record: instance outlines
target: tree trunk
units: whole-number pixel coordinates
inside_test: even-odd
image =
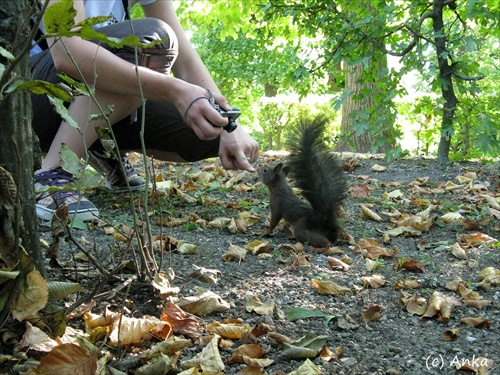
[[[342,108],[341,131],[341,138],[336,147],[336,151],[346,151],[369,152],[373,141],[373,137],[371,133],[366,131],[362,134],[356,135],[356,130],[353,128],[357,121],[355,113],[359,111],[369,110],[373,105],[373,97],[358,98],[361,90],[365,87],[373,85],[369,83],[360,83],[360,79],[364,70],[363,63],[354,64],[346,66],[346,85],[347,95]]]
[[[385,106],[377,106],[375,101],[380,91],[375,82],[367,82],[363,75],[365,68],[363,63],[358,63],[346,66],[346,74],[345,89],[347,93],[342,109],[342,118],[341,122],[340,139],[338,143],[335,147],[336,151],[377,152],[382,152],[394,148],[393,138],[391,135],[393,124],[388,119],[392,118],[389,112],[389,108]],[[387,56],[376,51],[374,51],[372,46],[368,46],[371,50],[370,69],[376,69],[377,72],[387,68]],[[376,138],[378,139],[376,148],[374,143]],[[379,140],[383,140],[387,143],[383,144]]]
[[[18,259],[20,240],[24,249],[30,254],[39,270],[44,271],[37,230],[37,222],[35,210],[33,179],[33,134],[31,124],[31,104],[30,95],[23,90],[0,98],[0,114],[0,166],[4,169],[0,187],[0,233],[0,268]],[[28,0],[0,0],[0,16],[3,21],[0,24],[0,45],[16,57],[21,55],[23,49],[29,41],[29,18],[32,1]],[[27,54],[13,70],[10,78],[15,77],[22,80],[30,80],[29,58]],[[6,191],[5,178],[9,173],[18,189],[14,197],[13,190]],[[4,58],[0,56],[0,63],[8,67],[10,63]],[[10,203],[4,204],[6,198]]]
[[[438,162],[443,164],[448,162],[452,136],[454,131],[454,121],[458,100],[454,92],[452,77],[453,68],[448,62],[446,50],[446,38],[440,35],[444,35],[443,9],[445,0],[434,0],[433,5],[433,28],[435,35],[439,35],[435,38],[436,51],[439,70],[439,82],[444,100],[440,140],[438,148],[438,154],[437,158]]]

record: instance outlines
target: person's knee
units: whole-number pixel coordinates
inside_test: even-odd
[[[145,18],[141,19],[136,19],[141,23],[141,27],[144,31],[142,34],[141,41],[148,43],[156,43],[154,47],[155,49],[166,50],[178,50],[178,46],[177,37],[175,33],[171,27],[165,22],[161,20],[154,18]],[[157,42],[162,41],[159,43]]]

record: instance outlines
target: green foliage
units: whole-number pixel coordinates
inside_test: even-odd
[[[319,311],[301,307],[297,307],[289,310],[287,314],[288,319],[292,320],[312,318],[316,317],[320,317],[324,318],[324,322],[325,326],[333,319],[336,317],[336,316]]]
[[[75,176],[76,181],[72,187],[72,189],[77,190],[82,190],[95,188],[100,184],[101,176],[95,171],[93,169],[87,168],[86,164],[67,146],[63,144],[60,153],[59,153],[61,161],[61,167],[66,171],[74,176]]]
[[[289,125],[296,123],[300,118],[314,116],[320,113],[327,115],[330,119],[330,123],[327,127],[327,132],[329,135],[330,143],[333,147],[335,133],[338,133],[339,127],[335,122],[337,116],[336,112],[332,110],[331,100],[322,101],[317,98],[315,102],[302,100],[295,94],[294,101],[289,101],[289,97],[263,98],[256,104],[254,112],[262,131],[251,133],[259,142],[263,150],[282,150],[288,135]]]
[[[401,138],[403,124],[409,120],[416,125],[421,145],[420,152],[434,153],[441,136],[442,118],[442,90],[450,89],[439,76],[435,47],[435,37],[446,37],[447,48],[442,56],[448,59],[457,73],[465,77],[485,77],[480,80],[464,80],[454,76],[453,84],[460,101],[454,121],[452,153],[462,158],[481,156],[499,156],[498,113],[499,104],[498,87],[499,78],[498,35],[490,31],[500,29],[500,10],[497,1],[457,0],[455,10],[446,5],[443,9],[444,29],[438,33],[434,31],[432,19],[423,17],[434,8],[425,0],[392,2],[375,0],[326,2],[319,0],[305,0],[297,3],[281,0],[265,3],[252,0],[223,2],[213,0],[182,2],[179,9],[180,19],[193,36],[197,49],[230,101],[236,103],[243,111],[242,122],[257,123],[254,134],[265,132],[257,137],[265,142],[263,148],[269,148],[269,139],[274,137],[280,122],[272,126],[260,123],[261,113],[269,113],[269,108],[255,109],[258,98],[263,97],[265,84],[277,87],[279,94],[297,93],[301,98],[311,94],[323,94],[342,87],[345,74],[341,64],[363,63],[365,67],[363,78],[366,82],[375,82],[377,89],[358,93],[358,100],[370,96],[375,105],[365,112],[353,113],[357,135],[369,131],[375,136],[374,151]],[[395,56],[386,71],[369,63],[376,50]],[[409,78],[415,80],[414,88],[419,93],[408,96]],[[342,94],[333,104],[337,110],[344,102],[346,96]],[[257,121],[247,115],[251,107],[257,115]],[[397,116],[397,128],[387,129]],[[390,153],[395,156],[403,152],[400,147]],[[413,45],[415,32],[422,37]],[[431,121],[427,121],[424,109],[431,115]],[[268,118],[280,118],[277,112]],[[282,112],[290,110],[283,104]],[[290,107],[296,102],[293,96]]]

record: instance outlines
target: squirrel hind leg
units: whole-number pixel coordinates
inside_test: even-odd
[[[335,226],[335,227],[331,229],[327,235],[328,240],[330,241],[332,245],[335,245],[341,236],[343,236],[343,229],[337,226]]]
[[[306,244],[315,248],[327,248],[331,246],[331,241],[326,237],[320,233],[313,231],[304,230],[299,232],[300,233],[295,233],[296,240],[304,244]]]

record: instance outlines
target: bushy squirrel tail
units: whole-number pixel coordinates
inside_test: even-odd
[[[339,227],[337,223],[338,211],[347,194],[347,183],[339,160],[324,143],[324,134],[326,125],[328,121],[327,117],[321,115],[311,119],[302,119],[293,131],[288,143],[291,153],[288,162],[290,176],[295,180],[294,185],[302,190],[302,194],[309,202],[313,208],[313,216],[309,219],[311,227],[326,230],[333,229],[332,237],[336,237]],[[329,238],[334,242],[336,238]]]

